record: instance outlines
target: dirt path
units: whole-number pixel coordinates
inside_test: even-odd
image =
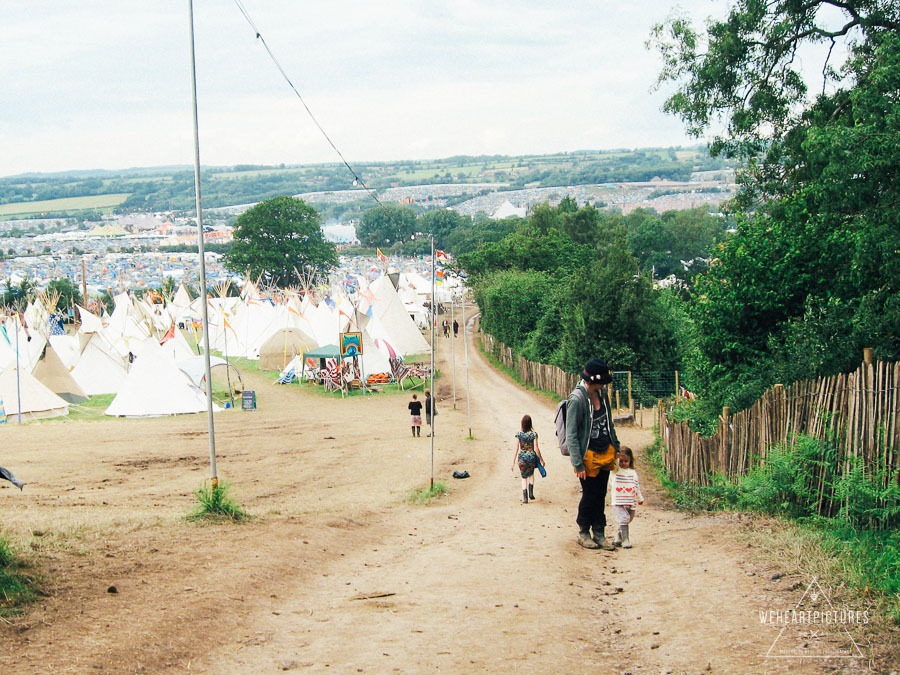
[[[428,484],[431,438],[411,438],[405,398],[382,396],[334,401],[304,387],[278,387],[251,373],[261,409],[253,413],[227,412],[216,419],[221,474],[235,483],[237,500],[259,518],[243,526],[196,526],[180,519],[191,505],[191,491],[206,475],[205,418],[49,423],[5,430],[4,461],[29,483],[24,494],[0,491],[7,535],[29,544],[42,566],[49,596],[1,626],[0,672],[207,672],[211,673],[328,672],[512,672],[521,668],[554,673],[703,673],[823,672],[823,662],[765,659],[778,630],[759,623],[758,610],[797,603],[797,595],[758,573],[731,535],[727,518],[690,518],[666,508],[643,469],[646,502],[632,528],[635,548],[608,553],[582,550],[576,545],[574,519],[579,490],[569,462],[553,447],[552,402],[521,389],[488,367],[470,341],[471,414],[475,440],[467,440],[462,339],[440,339],[441,379],[434,471],[452,492],[433,506],[410,506],[403,500],[410,489]],[[511,472],[512,437],[524,412],[534,417],[550,475],[536,483],[537,501],[522,505],[519,474]],[[621,441],[639,449],[652,439],[648,430],[620,428]],[[450,367],[444,357],[456,348],[457,410],[452,410]],[[471,479],[452,480],[453,469],[468,469]]]

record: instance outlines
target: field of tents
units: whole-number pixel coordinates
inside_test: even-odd
[[[34,300],[21,314],[13,313],[0,319],[0,422],[66,416],[93,397],[114,395],[104,414],[116,417],[150,417],[203,412],[207,410],[205,360],[202,354],[202,299],[191,298],[183,285],[171,298],[159,302],[122,293],[115,297],[114,311],[100,315],[78,306],[78,328],[67,333],[53,315],[53,308]],[[403,366],[405,356],[429,354],[430,346],[423,334],[432,297],[430,281],[413,272],[384,274],[370,281],[360,275],[325,290],[262,292],[247,281],[240,296],[206,297],[214,395],[221,404],[213,407],[218,412],[240,396],[241,378],[231,360],[257,361],[260,371],[277,371],[279,383],[305,379],[343,390],[352,383],[393,382],[411,372]],[[339,347],[341,333],[358,333],[362,356],[342,360]],[[457,279],[446,280],[436,300],[440,303],[452,301],[463,285]]]

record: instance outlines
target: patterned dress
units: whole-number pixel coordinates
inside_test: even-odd
[[[525,432],[519,431],[516,436],[519,442],[518,465],[522,478],[527,478],[533,475],[534,471],[538,464],[538,460],[537,455],[534,449],[534,442],[538,435],[535,431]]]

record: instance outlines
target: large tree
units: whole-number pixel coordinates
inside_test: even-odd
[[[226,255],[226,265],[230,270],[242,274],[248,273],[254,278],[260,277],[269,284],[284,287],[303,283],[299,275],[310,269],[323,273],[338,263],[335,246],[324,238],[320,225],[320,214],[313,208],[301,200],[287,196],[280,196],[261,202],[247,211],[238,218],[234,233],[234,246]]]
[[[723,120],[726,131],[713,143],[713,151],[739,155],[747,161],[740,193],[732,206],[737,216],[737,232],[722,244],[709,273],[698,282],[693,314],[698,328],[698,378],[719,401],[739,406],[749,403],[768,384],[848,369],[859,363],[862,347],[875,347],[877,358],[900,359],[900,227],[900,4],[893,0],[772,0],[739,0],[724,21],[711,23],[704,37],[678,18],[657,29],[658,44],[665,59],[663,78],[675,81],[679,90],[668,100],[666,109],[682,117],[691,133],[704,134],[716,120]],[[796,53],[810,43],[822,43],[822,91],[809,100]],[[834,45],[847,49],[848,60],[838,68],[831,65]]]
[[[362,221],[357,228],[357,236],[363,246],[388,247],[398,243],[409,242],[417,230],[416,212],[410,207],[388,204],[383,206],[377,206],[368,210],[363,214]]]

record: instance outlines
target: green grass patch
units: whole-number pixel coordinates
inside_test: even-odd
[[[496,356],[491,352],[484,349],[482,345],[477,340],[478,348],[485,359],[497,370],[506,375],[524,389],[534,392],[546,397],[556,404],[562,399],[557,393],[537,388],[530,385],[526,385],[516,373],[516,372],[498,360]]]
[[[205,482],[193,491],[198,503],[194,511],[187,515],[187,519],[192,521],[217,520],[227,520],[233,522],[241,522],[250,518],[249,514],[240,507],[228,494],[231,484],[226,482],[218,483],[215,487],[210,483]]]
[[[415,489],[408,494],[407,501],[412,504],[427,504],[448,494],[448,490],[443,482],[437,481],[432,486]]]
[[[34,599],[36,592],[34,578],[24,572],[26,565],[16,553],[7,539],[0,537],[0,616],[8,616],[18,614],[22,605]]]
[[[8,203],[0,205],[0,216],[21,216],[96,209],[97,210],[107,209],[115,207],[126,201],[131,193],[114,193],[116,194],[97,195],[46,200],[41,201]]]

